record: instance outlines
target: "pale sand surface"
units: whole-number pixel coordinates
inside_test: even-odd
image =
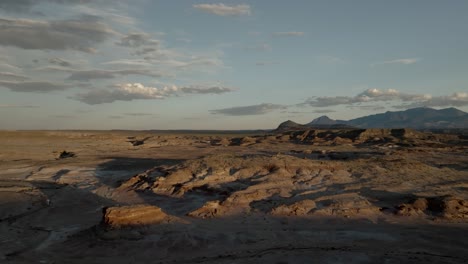
[[[0,131],[0,263],[299,263],[468,263],[468,143],[466,139],[453,135],[430,135],[408,130],[368,130],[364,131],[317,131],[286,133],[264,136],[188,134],[172,134],[124,131]],[[56,159],[62,150],[75,153],[75,157]],[[146,139],[142,145],[133,146],[129,141]]]

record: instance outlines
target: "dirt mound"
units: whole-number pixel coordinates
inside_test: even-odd
[[[298,202],[296,202],[290,205],[281,205],[275,208],[270,212],[272,215],[279,216],[303,216],[308,214],[314,209],[316,209],[316,205],[315,201],[307,199],[306,200],[302,200]]]
[[[224,209],[220,204],[220,201],[216,200],[217,201],[210,201],[206,203],[201,207],[187,214],[189,216],[197,218],[211,218],[225,214]]]
[[[461,219],[468,218],[468,201],[449,196],[445,197],[441,197],[419,198],[415,200],[411,203],[399,205],[395,208],[397,209],[396,214],[406,216],[418,216],[426,214],[431,216],[440,217],[447,219]]]
[[[134,227],[143,226],[154,225],[173,222],[177,220],[176,218],[167,214],[163,212],[161,208],[155,206],[145,205],[132,205],[134,206],[110,207],[104,209],[103,223],[105,227],[112,229],[117,229],[129,227]]]

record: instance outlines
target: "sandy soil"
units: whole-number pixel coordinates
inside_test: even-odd
[[[456,135],[434,135],[408,130],[388,130],[372,129],[343,131],[298,131],[259,136],[188,134],[174,134],[122,131],[0,131],[0,263],[315,263],[468,263],[468,140]]]

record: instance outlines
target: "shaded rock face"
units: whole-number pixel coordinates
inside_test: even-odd
[[[145,144],[145,140],[146,141],[151,138],[153,137],[146,137],[142,139],[138,139],[134,137],[127,137],[127,142],[128,142],[133,146],[139,146]]]
[[[122,228],[131,227],[145,226],[165,223],[174,222],[175,218],[169,215],[162,211],[162,209],[156,206],[144,205],[136,205],[132,206],[110,207],[104,209],[103,223],[107,228],[114,229],[118,229]]]

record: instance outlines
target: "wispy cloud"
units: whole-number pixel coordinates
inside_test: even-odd
[[[71,80],[82,81],[89,81],[95,79],[112,79],[118,76],[134,75],[138,75],[154,77],[162,77],[167,75],[143,69],[138,69],[116,70],[102,70],[96,69],[92,70],[73,71],[67,79]]]
[[[188,86],[190,87],[182,87],[177,90],[179,90],[183,93],[190,94],[220,94],[235,91],[235,89],[231,88],[214,86],[212,87]]]
[[[145,60],[141,59],[120,59],[122,60],[117,60],[109,61],[101,63],[103,65],[118,66],[122,66],[129,67],[127,66],[138,67],[147,67],[152,66],[152,64]]]
[[[404,108],[402,109],[417,107],[437,107],[458,106],[456,107],[468,106],[468,93],[464,92],[457,92],[450,95],[429,97],[425,100],[415,101],[408,104],[402,104],[395,107],[396,108]]]
[[[4,104],[0,104],[0,108],[39,108],[39,106],[33,105],[18,105]]]
[[[29,79],[29,78],[23,75],[15,74],[16,73],[4,72],[0,72],[0,80],[3,81],[24,81]]]
[[[60,58],[51,58],[47,61],[51,64],[58,65],[64,67],[69,67],[73,66],[73,63],[70,61]]]
[[[251,10],[250,6],[246,4],[232,5],[233,6],[222,4],[224,3],[219,3],[217,4],[197,4],[193,5],[193,8],[200,10],[204,12],[220,16],[236,16],[249,15],[251,14]]]
[[[121,38],[119,42],[116,42],[116,45],[127,47],[138,48],[144,46],[158,46],[160,43],[160,41],[151,38],[150,34],[143,32],[139,32],[137,33],[131,33]]]
[[[383,90],[377,89],[369,89],[355,96],[335,96],[313,97],[308,99],[304,104],[309,105],[315,107],[326,107],[340,105],[351,105],[359,103],[364,103],[382,101],[392,101],[399,100],[406,101],[419,100],[424,99],[427,95],[414,94],[410,94],[402,93],[394,89]]]
[[[71,98],[87,104],[93,105],[107,103],[111,103],[117,101],[147,100],[164,99],[168,97],[178,96],[190,94],[220,94],[235,91],[231,88],[214,86],[210,87],[193,86],[179,87],[174,85],[170,86],[166,86],[161,88],[145,86],[140,83],[129,83],[125,84],[121,84],[111,87],[111,89],[105,89],[93,90],[86,93],[78,94]]]
[[[279,62],[271,61],[257,61],[255,64],[255,65],[260,66],[265,66],[270,65],[279,64]]]
[[[285,109],[287,108],[287,106],[276,104],[267,103],[263,103],[263,104],[244,106],[235,107],[220,109],[210,110],[210,113],[214,114],[218,114],[232,116],[258,115],[262,115],[276,110]]]
[[[407,65],[414,64],[420,61],[422,59],[418,58],[404,58],[400,59],[397,59],[384,61],[371,64],[372,67],[381,65],[394,64]]]
[[[107,25],[97,20],[91,20],[84,17],[79,19],[69,20],[43,21],[35,20],[15,19],[11,20],[7,19],[0,19],[0,45],[7,46],[12,46],[24,49],[39,50],[76,50],[91,53],[96,51],[96,45],[106,40],[116,33]]]
[[[343,64],[347,62],[343,59],[335,56],[323,55],[324,56],[320,56],[317,58],[320,63],[329,64]]]
[[[368,110],[373,111],[381,111],[386,109],[386,107],[381,105],[349,105],[351,106],[347,106],[347,108],[352,109],[358,109],[368,111]]]
[[[6,62],[0,62],[0,70],[2,70],[10,72],[22,72],[22,69],[16,66],[10,64]]]
[[[66,84],[49,82],[45,81],[36,81],[26,82],[28,81],[23,82],[19,81],[15,82],[11,81],[0,81],[0,87],[4,87],[7,88],[12,91],[17,92],[35,92],[42,93],[56,91],[61,91],[66,89],[71,88],[71,86]]]
[[[129,113],[124,113],[123,115],[135,117],[153,116],[155,116],[155,114],[149,113],[133,112]]]
[[[51,115],[50,117],[62,119],[70,119],[75,118],[78,116],[72,115]]]
[[[312,113],[322,114],[333,113],[337,111],[330,109],[329,109],[319,109],[312,111]]]
[[[266,51],[272,51],[272,47],[269,44],[265,43],[261,43],[254,45],[245,47],[245,50],[250,51],[261,51],[259,52]]]
[[[40,1],[28,0],[4,0],[0,1],[0,9],[3,9],[7,11],[14,12],[30,12],[30,10],[34,5],[39,4]],[[61,4],[83,4],[92,2],[92,0],[44,0],[41,2],[47,2]]]
[[[285,32],[274,32],[272,35],[275,37],[297,37],[304,36],[305,34],[305,32],[297,31],[287,31]]]

